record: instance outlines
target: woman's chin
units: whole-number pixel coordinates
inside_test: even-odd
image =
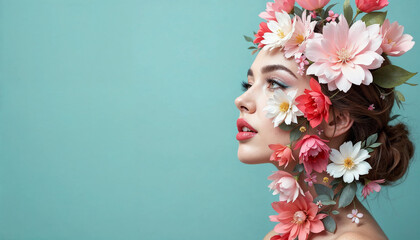
[[[246,151],[246,149],[243,149],[239,148],[238,151],[238,158],[242,163],[249,164],[257,164],[268,163],[270,162],[269,157],[270,159],[270,154],[269,152],[267,156],[267,153],[261,153],[254,151]]]

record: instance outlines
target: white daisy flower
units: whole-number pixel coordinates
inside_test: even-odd
[[[284,121],[288,126],[292,122],[297,124],[297,117],[304,115],[297,107],[294,102],[297,93],[297,89],[288,92],[287,94],[280,89],[278,89],[274,92],[273,96],[268,99],[267,106],[262,110],[266,111],[266,118],[274,118],[272,122],[274,123],[274,127],[278,126]]]
[[[271,32],[264,33],[263,37],[264,39],[260,42],[265,45],[264,48],[271,50],[278,47],[284,47],[285,43],[291,38],[295,29],[295,20],[292,24],[292,21],[290,15],[283,11],[281,12],[275,12],[276,21],[268,21],[267,26]]]
[[[327,167],[327,172],[335,178],[343,177],[344,182],[349,183],[353,182],[354,179],[359,180],[359,175],[364,175],[368,173],[371,168],[372,168],[368,162],[364,161],[370,157],[367,150],[361,148],[361,142],[356,143],[354,147],[351,141],[343,143],[340,147],[340,151],[331,148],[330,159],[333,163],[330,163]]]

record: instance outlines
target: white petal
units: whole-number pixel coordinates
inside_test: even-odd
[[[346,171],[343,176],[343,178],[344,182],[349,183],[353,182],[354,178],[354,176],[351,171]]]
[[[342,164],[344,163],[344,159],[339,151],[335,149],[331,149],[330,155],[329,157],[331,161],[337,164]]]

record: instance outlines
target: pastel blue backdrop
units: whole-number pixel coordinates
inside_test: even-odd
[[[242,36],[257,30],[260,20],[258,14],[265,9],[266,1],[258,0],[159,1],[99,0],[0,0],[0,239],[10,240],[105,239],[142,239],[146,240],[169,239],[262,239],[275,225],[267,217],[274,213],[269,204],[277,199],[268,191],[266,178],[275,168],[271,165],[245,165],[237,160],[236,121],[238,113],[233,101],[241,92],[240,82],[246,79],[246,73],[254,58]],[[420,235],[418,224],[420,191],[419,184],[420,171],[418,162],[415,158],[404,183],[388,189],[369,201],[371,212],[391,239],[412,239]],[[391,21],[398,20],[415,39],[420,39],[418,16],[419,6],[416,0],[393,0],[387,8]],[[410,126],[412,139],[420,147],[418,87],[401,86],[407,99],[402,120]],[[420,51],[418,45],[402,57],[393,59],[394,63],[412,71],[419,71],[418,58]],[[418,76],[410,82],[419,82]],[[341,12],[341,5],[334,8]]]

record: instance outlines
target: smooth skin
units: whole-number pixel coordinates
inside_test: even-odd
[[[263,109],[266,105],[268,98],[273,95],[274,91],[280,87],[285,93],[298,88],[297,96],[303,94],[305,88],[310,89],[309,82],[310,76],[302,76],[297,74],[298,66],[293,59],[285,59],[283,52],[279,49],[270,51],[262,49],[255,59],[248,73],[248,83],[251,87],[235,100],[235,104],[240,112],[239,118],[243,118],[258,132],[253,138],[242,141],[239,141],[238,153],[238,157],[241,162],[249,164],[272,163],[280,170],[284,170],[291,173],[298,161],[298,151],[293,150],[293,154],[296,160],[288,165],[287,168],[279,167],[276,163],[269,160],[272,150],[268,148],[268,144],[281,144],[286,145],[290,143],[290,133],[274,126],[271,119],[267,118]],[[321,239],[324,240],[335,239],[339,240],[356,239],[364,240],[367,239],[387,239],[385,234],[372,216],[364,206],[356,199],[354,203],[343,209],[339,209],[340,214],[333,216],[337,224],[337,229],[334,234],[324,231],[318,234],[311,234],[308,239],[315,240]],[[347,112],[332,112],[330,109],[330,114],[328,122],[323,121],[319,127],[323,132],[321,138],[329,140],[328,145],[332,148],[338,149],[343,142],[347,134],[353,123],[353,121]],[[347,218],[347,214],[351,212],[354,207],[364,214],[359,224],[352,223],[351,219]],[[313,187],[308,187],[302,175],[298,181],[304,192],[309,191],[315,199],[317,195]],[[322,178],[327,177],[332,178],[325,172],[321,174],[316,172],[318,183],[322,183]],[[268,240],[277,233],[271,231],[263,239]],[[306,134],[315,134],[316,129],[308,129]]]

